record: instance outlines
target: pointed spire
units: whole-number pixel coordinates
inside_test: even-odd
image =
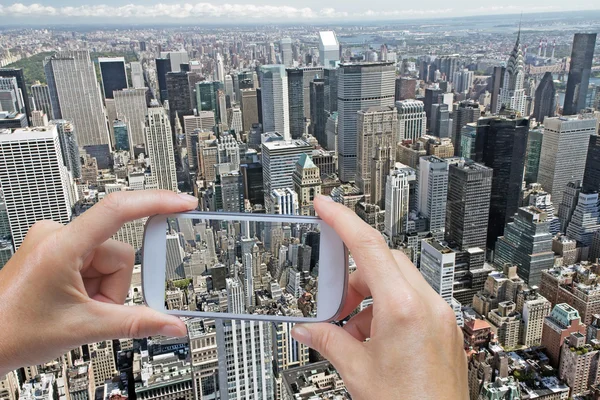
[[[519,22],[518,32],[517,41],[517,46],[520,42],[521,25],[522,21],[522,11],[521,14]]]

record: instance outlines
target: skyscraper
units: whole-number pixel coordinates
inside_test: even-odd
[[[499,237],[496,243],[494,261],[499,268],[506,264],[517,265],[517,274],[530,286],[536,286],[541,283],[541,271],[551,268],[554,264],[554,254],[552,250],[552,235],[549,231],[550,223],[547,217],[546,213],[533,206],[519,208],[513,222],[508,223],[503,236]]]
[[[453,125],[452,132],[452,141],[455,147],[455,155],[459,155],[459,150],[461,146],[461,138],[462,130],[467,124],[475,122],[480,118],[481,114],[479,103],[469,100],[462,101],[455,105],[452,121]]]
[[[338,132],[339,172],[340,180],[344,182],[356,180],[357,152],[358,142],[357,133],[357,111],[380,106],[394,106],[395,70],[393,63],[372,63],[358,64],[341,64],[338,72],[339,76],[338,85]]]
[[[124,57],[118,57],[108,58],[100,57],[98,60],[101,76],[104,99],[112,99],[114,91],[128,88],[127,76]]]
[[[469,92],[473,86],[473,82],[474,72],[467,69],[463,69],[462,71],[458,71],[453,74],[453,80],[452,82],[456,92],[461,93]]]
[[[443,103],[439,104],[432,104],[432,112],[430,128],[432,135],[441,138],[451,138],[452,136],[453,121],[450,117],[450,112],[447,104]]]
[[[538,180],[539,167],[543,137],[543,131],[538,129],[529,130],[528,136],[526,156],[525,173],[524,179],[527,184],[536,183]]]
[[[427,119],[424,108],[423,102],[416,100],[404,100],[396,102],[396,106],[398,113],[398,134],[397,141],[410,140],[414,142],[420,137],[424,136],[426,133]]]
[[[169,61],[170,65],[169,72],[179,72],[182,70],[181,67],[182,64],[189,64],[189,57],[187,51],[182,49],[178,51],[174,51],[162,52],[160,53],[160,57]]]
[[[135,89],[146,88],[143,68],[140,62],[130,62],[131,76],[131,87]]]
[[[0,110],[11,113],[16,112],[21,114],[25,114],[25,107],[20,88],[19,90],[17,79],[14,77],[0,77]]]
[[[215,74],[214,76],[216,81],[223,83],[225,79],[225,75],[223,59],[220,53],[217,53],[215,60]]]
[[[568,182],[583,180],[587,152],[590,140],[590,136],[596,134],[596,119],[580,119],[576,117],[561,117],[559,118],[546,118],[544,122],[544,132],[539,165],[538,180],[542,187],[552,195],[552,199],[555,204],[561,204],[564,191]]]
[[[593,33],[588,34],[576,33],[573,41],[570,66],[565,95],[563,110],[563,115],[574,115],[578,113],[586,107],[586,100],[596,40],[597,34]]]
[[[145,126],[148,109],[147,106],[147,100],[148,88],[137,88],[114,91],[114,97],[116,113],[116,117],[127,124],[130,138],[130,145],[132,148],[137,145],[142,145],[146,148]]]
[[[168,96],[166,78],[167,73],[171,72],[171,63],[169,59],[165,58],[156,58],[155,61],[157,78],[159,90],[159,97],[162,102],[168,100]]]
[[[493,114],[499,107],[499,99],[500,89],[503,85],[503,79],[505,72],[505,67],[499,66],[495,66],[493,70],[491,82],[491,88],[490,110]]]
[[[113,123],[113,128],[115,140],[115,150],[120,151],[120,150],[129,151],[133,151],[130,145],[128,125],[120,120],[115,120]]]
[[[56,126],[64,164],[68,171],[70,171],[73,177],[77,179],[82,177],[81,163],[77,136],[73,125],[70,121],[64,120],[53,120],[48,123]]]
[[[145,126],[146,140],[151,166],[152,176],[156,178],[157,186],[160,189],[177,191],[177,182],[174,155],[173,141],[171,131],[171,125],[164,109],[159,107],[149,108]]]
[[[410,192],[416,181],[416,174],[414,169],[397,162],[387,178],[385,193],[385,207],[384,232],[390,242],[402,234],[407,232],[407,225],[410,208]]]
[[[311,133],[322,147],[327,147],[327,140],[325,131],[327,116],[325,106],[325,79],[316,79],[310,83],[310,129]]]
[[[520,45],[520,29],[519,31],[515,45],[507,63],[499,93],[496,109],[491,111],[498,113],[503,108],[514,110],[522,115],[520,116],[525,116],[525,106],[526,108],[524,85],[524,67],[523,54]]]
[[[488,225],[488,218],[490,210],[490,202],[493,170],[483,165],[475,163],[469,160],[461,160],[457,162],[451,162],[449,166],[448,187],[445,236],[447,241],[454,243],[463,251],[473,247],[485,248]]]
[[[282,39],[281,38],[279,45],[281,57],[281,63],[287,67],[294,67],[294,61],[292,53],[292,42],[291,38],[287,37]]]
[[[182,126],[183,124],[183,116],[188,115],[193,115],[193,108],[192,104],[188,78],[188,72],[171,72],[167,73],[166,80],[169,105],[169,111],[170,121],[172,128],[175,126],[175,118],[178,117]]]
[[[39,84],[39,83],[31,86],[32,95],[36,110],[43,111],[50,119],[54,117],[54,113],[52,107],[50,96],[49,87],[45,84]]]
[[[261,97],[263,132],[279,132],[286,139],[291,139],[288,88],[288,80],[284,65],[265,65],[260,67]]]
[[[25,79],[22,68],[0,68],[0,77],[15,77],[17,80],[17,85],[21,92],[27,116],[30,117],[31,115],[31,104],[29,96]]]
[[[477,129],[475,161],[482,163],[493,170],[493,174],[487,244],[492,249],[497,238],[503,235],[505,224],[511,221],[519,206],[523,177],[529,125],[528,119],[518,118],[493,117],[479,119]]]
[[[241,99],[239,100],[242,113],[242,123],[244,132],[248,133],[252,127],[252,125],[258,123],[258,114],[257,95],[255,89],[240,89],[240,95]]]
[[[597,192],[591,193],[580,192],[577,203],[567,227],[566,232],[568,237],[576,240],[579,246],[583,247],[587,247],[591,246],[593,237],[595,232],[600,230],[600,224],[599,219],[600,215],[600,211],[598,207],[598,201],[599,197]]]
[[[532,117],[536,119],[537,122],[543,123],[545,117],[554,117],[556,108],[556,90],[553,81],[552,73],[546,71],[535,92],[534,111]]]
[[[71,208],[75,201],[70,180],[70,175],[64,164],[57,130],[54,126],[31,129],[18,129],[11,133],[0,134],[0,157],[3,161],[0,165],[0,184],[2,188],[15,250],[19,248],[22,243],[29,228],[37,221],[48,219],[64,224],[70,222],[72,213]]]
[[[340,61],[340,45],[337,38],[335,32],[331,31],[320,31],[319,34],[319,55],[320,65],[321,65],[327,68],[336,68]]]
[[[356,175],[356,182],[358,187],[365,195],[366,200],[371,202],[375,199],[370,199],[373,170],[372,172],[373,161],[376,156],[378,151],[383,151],[385,159],[391,159],[393,163],[395,159],[397,135],[397,114],[396,109],[392,106],[387,106],[383,107],[372,107],[365,110],[358,111],[357,127],[358,141]],[[384,186],[379,190],[383,193],[385,185],[385,179],[380,184]],[[388,176],[389,167],[384,175]]]
[[[444,160],[435,156],[420,157],[419,174],[418,205],[418,211],[429,220],[429,228],[434,238],[438,241],[444,239],[446,215],[448,186],[448,163]]]
[[[415,79],[404,77],[397,77],[395,84],[395,101],[400,101],[405,100],[414,99],[416,94],[416,86],[417,80]]]
[[[455,266],[455,261],[456,253],[452,250],[435,239],[424,239],[421,243],[420,272],[429,285],[450,305],[452,305],[453,295],[453,289]]]
[[[338,68],[325,68],[323,72],[324,73],[325,87],[324,91],[325,95],[325,109],[331,114],[337,112],[338,102]]]
[[[289,106],[289,120],[291,139],[299,139],[304,135],[305,131],[304,105],[303,76],[303,70],[299,68],[293,69],[286,69],[288,86]]]
[[[584,192],[600,192],[600,137],[596,135],[591,135],[590,137],[586,160],[582,186]]]
[[[105,114],[94,65],[91,61],[89,51],[85,50],[74,50],[72,51],[60,51],[45,59],[44,64],[45,74],[48,82],[54,115],[54,119],[64,119],[71,120],[77,129],[79,145],[84,146],[110,143]]]
[[[315,212],[313,204],[315,197],[321,194],[321,185],[320,170],[306,153],[302,153],[296,163],[292,178],[294,185],[294,190],[297,194],[298,199],[299,215],[314,216]]]

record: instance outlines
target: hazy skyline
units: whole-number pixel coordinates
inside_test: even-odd
[[[0,17],[10,17],[9,23],[28,22],[65,22],[71,18],[78,18],[77,23],[96,22],[118,23],[129,22],[173,23],[181,22],[216,23],[241,21],[246,22],[329,22],[399,20],[403,19],[453,17],[477,15],[572,11],[600,9],[585,0],[574,0],[568,3],[557,0],[531,0],[526,4],[520,4],[515,0],[508,0],[504,5],[476,5],[465,0],[450,2],[439,0],[432,0],[420,9],[417,3],[404,7],[399,7],[400,3],[383,0],[372,1],[368,3],[331,0],[324,6],[322,2],[315,0],[304,1],[301,7],[290,1],[286,2],[267,0],[258,1],[254,0],[247,1],[239,0],[234,3],[200,2],[147,2],[137,1],[126,4],[116,0],[105,0],[100,4],[83,4],[76,0],[57,0],[40,3],[31,2],[19,3],[0,3]]]

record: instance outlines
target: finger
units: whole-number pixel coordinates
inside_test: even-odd
[[[343,319],[353,312],[360,304],[364,299],[371,296],[370,290],[363,278],[361,270],[357,270],[349,276],[348,291],[344,305],[338,319]]]
[[[81,273],[88,296],[94,300],[119,304],[123,304],[125,300],[130,286],[135,257],[134,249],[128,244],[111,239],[109,239],[94,250],[92,260],[82,269]]]
[[[369,306],[354,316],[344,325],[343,329],[351,335],[357,340],[362,342],[371,337],[371,324],[373,317],[373,306]]]
[[[164,190],[145,190],[143,191],[115,192],[110,194],[67,226],[65,230],[66,242],[71,244],[70,248],[72,255],[85,258],[99,243],[103,243],[116,233],[125,222],[153,215],[181,212],[194,209],[197,205],[197,198],[185,194],[179,195],[173,192]]]
[[[127,306],[90,301],[86,306],[85,317],[89,322],[82,325],[83,336],[88,342],[121,338],[142,338],[150,336],[162,335],[170,337],[185,337],[187,333],[185,324],[179,318],[156,311],[144,306]]]
[[[361,366],[367,355],[365,349],[360,341],[358,341],[342,328],[336,325],[327,323],[316,323],[312,324],[296,324],[292,330],[292,335],[295,340],[317,351],[333,364],[343,377],[348,377],[353,376],[352,371],[357,369],[357,366]]]
[[[329,196],[318,196],[314,203],[318,215],[330,226],[336,231],[348,248],[357,264],[357,268],[363,273],[362,277],[370,289],[374,299],[380,295],[383,299],[399,291],[411,290],[408,283],[397,266],[394,258],[380,233],[368,225],[350,209],[340,204],[333,202]]]

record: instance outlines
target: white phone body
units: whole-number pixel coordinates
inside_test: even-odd
[[[348,251],[342,240],[333,229],[318,217],[279,215],[243,213],[205,212],[192,211],[184,213],[165,215],[156,215],[149,218],[145,225],[142,252],[142,286],[144,301],[151,308],[171,315],[192,317],[226,319],[255,320],[298,323],[334,321],[338,318],[344,304],[347,291],[348,279]],[[312,317],[299,317],[271,315],[237,314],[218,312],[171,310],[165,308],[166,247],[167,218],[184,218],[204,220],[276,222],[308,224],[319,224],[320,230],[319,266],[318,281],[317,310],[316,318]]]

